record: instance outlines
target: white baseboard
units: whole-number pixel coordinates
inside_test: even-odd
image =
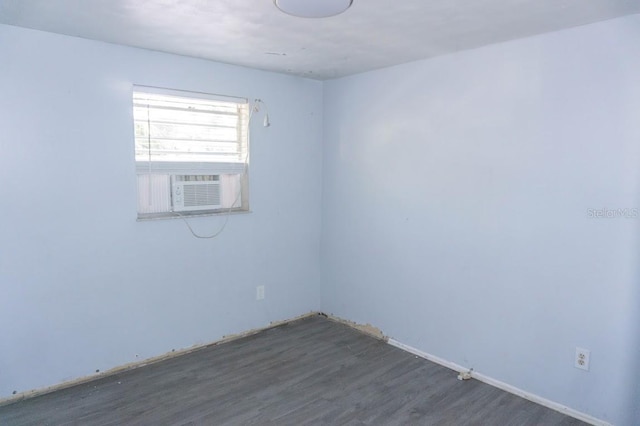
[[[485,375],[472,370],[471,377],[477,380],[518,396],[566,415],[596,426],[613,426],[609,423],[542,397],[523,390]],[[388,343],[393,346],[420,357],[455,371],[459,373],[468,372],[470,369],[441,358],[422,351],[393,339],[388,339]]]

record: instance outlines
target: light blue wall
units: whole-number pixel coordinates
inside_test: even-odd
[[[618,424],[631,424],[638,355],[634,341],[640,330],[636,319],[640,219],[589,219],[588,209],[640,208],[640,16],[629,17],[390,68],[327,82],[324,88],[323,241],[322,309],[354,321],[371,323],[399,341],[591,415]],[[575,346],[592,349],[590,373],[573,368]]]
[[[0,397],[61,382],[198,343],[214,341],[225,335],[268,325],[270,321],[290,318],[319,308],[319,272],[322,133],[322,83],[315,81],[0,25],[0,328]],[[268,103],[272,126],[264,130],[261,115],[252,129],[251,188],[252,213],[230,217],[226,230],[216,240],[196,240],[179,219],[136,223],[136,181],[134,167],[131,93],[132,83],[261,99]],[[222,222],[219,218],[192,219],[193,227],[201,233],[215,231]],[[265,301],[255,302],[255,286],[266,285]]]
[[[635,388],[628,394],[627,403],[632,407],[632,411],[630,415],[631,419],[630,424],[636,425],[640,425],[640,326],[637,325],[635,343],[635,347],[631,347],[631,353],[635,360],[635,365],[631,365],[629,376],[631,380],[635,380]],[[640,324],[640,284],[636,288],[636,314],[633,321],[636,325]]]

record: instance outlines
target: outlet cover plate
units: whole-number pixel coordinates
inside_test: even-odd
[[[256,287],[256,300],[263,300],[265,297],[265,286],[263,285],[261,285]]]
[[[578,347],[576,347],[575,362],[574,366],[579,369],[586,370],[584,371],[589,371],[590,363],[590,350]]]

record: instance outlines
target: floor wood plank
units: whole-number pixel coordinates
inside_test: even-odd
[[[41,396],[0,407],[0,425],[18,426],[31,425],[284,425],[528,425],[562,426],[585,425],[584,423],[477,381],[458,381],[455,372],[415,356],[321,316],[315,316],[277,327],[238,340],[202,349],[192,353]]]

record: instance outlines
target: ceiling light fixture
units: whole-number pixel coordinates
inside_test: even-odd
[[[297,17],[310,18],[324,18],[334,16],[342,13],[348,9],[352,4],[353,0],[273,0],[275,5],[283,12]]]

